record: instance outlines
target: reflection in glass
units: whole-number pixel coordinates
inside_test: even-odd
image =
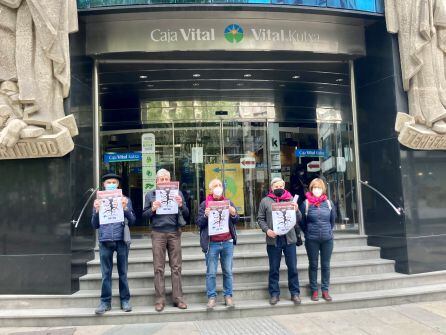
[[[224,3],[233,4],[253,3],[262,4],[281,4],[301,6],[327,7],[343,9],[348,9],[381,13],[384,12],[383,0],[77,0],[78,8],[83,9],[99,7],[116,6],[142,5],[153,4],[188,4]]]

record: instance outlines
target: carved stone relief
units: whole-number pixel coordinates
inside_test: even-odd
[[[398,138],[401,143],[409,148],[427,150],[433,150],[446,149],[446,78],[445,74],[446,38],[446,0],[385,0],[385,10],[387,29],[390,33],[398,34],[403,86],[408,95],[409,109],[409,114],[398,113],[395,128],[400,133]]]
[[[73,115],[65,116],[63,105],[63,99],[69,96],[70,82],[70,64],[68,34],[78,30],[76,0],[0,0],[0,159],[13,159],[63,156],[74,148],[72,137],[79,133]]]

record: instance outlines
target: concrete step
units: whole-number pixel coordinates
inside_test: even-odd
[[[0,327],[23,327],[27,326],[42,327],[118,324],[166,322],[173,321],[185,321],[205,319],[239,318],[268,315],[306,313],[333,310],[365,308],[414,302],[440,300],[446,298],[446,284],[437,284],[405,288],[355,293],[333,294],[334,301],[330,303],[323,301],[313,302],[305,296],[301,305],[296,306],[283,295],[282,300],[275,306],[271,307],[266,299],[238,301],[234,309],[229,310],[220,304],[211,312],[207,311],[205,305],[201,303],[197,304],[190,303],[187,310],[181,310],[167,305],[162,313],[155,312],[152,306],[135,307],[132,312],[128,313],[115,309],[102,316],[95,316],[92,308],[25,309],[0,309]]]
[[[332,278],[346,276],[350,276],[394,272],[394,261],[378,259],[367,260],[334,262],[331,265],[331,274]],[[267,281],[269,266],[256,266],[258,267],[238,268],[234,268],[233,273],[235,283],[245,283],[262,282]],[[153,287],[154,276],[153,272],[134,272],[128,274],[129,286],[132,288],[148,288]],[[183,287],[201,285],[205,277],[205,272],[203,269],[185,270],[182,273],[182,279]],[[99,289],[101,285],[101,273],[95,273],[93,274],[88,274],[80,278],[80,290],[92,290]],[[308,263],[298,263],[299,275],[303,278],[308,277]],[[170,286],[170,269],[166,268],[166,287]],[[113,275],[113,285],[117,288],[118,277],[115,272]],[[286,277],[286,268],[281,266],[281,275]],[[221,269],[217,277],[221,276]]]
[[[264,234],[261,237],[258,233],[251,236],[246,235],[246,238],[238,240],[237,247],[236,245],[238,251],[244,253],[266,251],[266,246]],[[367,246],[367,236],[363,235],[354,235],[338,234],[335,238],[335,248],[340,247]],[[132,242],[129,257],[133,257],[148,256],[152,255],[152,249],[151,240],[147,239],[142,239]],[[203,254],[199,243],[199,237],[197,234],[196,237],[192,237],[182,238],[182,255]],[[95,249],[95,259],[99,259],[99,250],[97,246]]]
[[[395,273],[391,273],[332,278],[330,292],[334,295],[348,293],[376,291],[427,285],[442,284],[446,282],[446,271],[440,271],[423,274],[409,275]],[[83,290],[71,295],[22,295],[0,296],[0,304],[3,309],[28,309],[51,308],[95,308],[99,302],[100,290]],[[238,302],[249,300],[263,300],[268,299],[267,281],[258,283],[234,284],[234,300]],[[132,306],[150,306],[154,304],[154,288],[131,288]],[[185,287],[183,291],[185,299],[188,303],[201,303],[205,304],[207,300],[204,281],[201,285]],[[305,297],[310,295],[307,278],[300,278],[301,296]],[[119,294],[115,288],[112,301],[113,307],[119,308]],[[280,282],[282,296],[288,296],[287,281]],[[172,303],[170,286],[166,290],[168,303]],[[217,285],[221,300],[221,280]]]
[[[332,262],[373,259],[379,259],[381,250],[377,247],[361,246],[356,247],[347,247],[343,248],[339,247],[335,247],[332,257]],[[266,246],[263,251],[259,252],[241,253],[236,246],[234,254],[234,267],[238,268],[256,266],[268,265],[268,259],[266,251]],[[143,271],[153,272],[153,256],[143,257],[129,257],[128,273]],[[184,255],[182,265],[183,270],[201,269],[205,271],[205,257],[203,253],[199,254],[194,254]],[[100,273],[100,260],[96,259],[88,262],[88,273]],[[308,262],[307,255],[304,247],[300,247],[297,252],[298,258],[298,263],[303,264]],[[114,272],[117,272],[116,265],[116,261],[114,261]],[[168,264],[167,258],[165,263]],[[284,259],[281,261],[284,263]]]

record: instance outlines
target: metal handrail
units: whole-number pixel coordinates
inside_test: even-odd
[[[360,180],[359,182],[363,185],[374,191],[376,193],[388,203],[392,208],[398,216],[400,216],[404,215],[404,208],[400,207],[396,207],[385,195],[375,188],[373,186],[369,185],[368,181],[364,181]]]
[[[86,193],[88,192],[92,192],[88,198],[85,202],[82,208],[77,220],[72,219],[71,222],[74,226],[74,228],[77,228],[80,221],[86,208],[90,202],[92,198],[95,194],[98,189],[99,188],[93,189],[95,188],[89,188]]]

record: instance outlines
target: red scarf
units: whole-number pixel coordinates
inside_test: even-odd
[[[205,206],[207,209],[209,201],[221,201],[228,200],[222,195],[219,199],[215,199],[213,195],[214,194],[211,194],[207,195],[207,196],[205,200]]]
[[[311,192],[307,192],[305,195],[307,200],[309,201],[309,203],[315,206],[319,207],[321,203],[325,202],[327,200],[327,196],[324,194],[323,194],[319,197],[315,197]]]
[[[274,194],[272,190],[270,190],[269,194],[267,196],[274,200],[276,201],[274,202],[287,201],[293,198],[292,197],[291,193],[286,190],[284,190],[285,192],[281,195],[283,196],[278,197]]]

